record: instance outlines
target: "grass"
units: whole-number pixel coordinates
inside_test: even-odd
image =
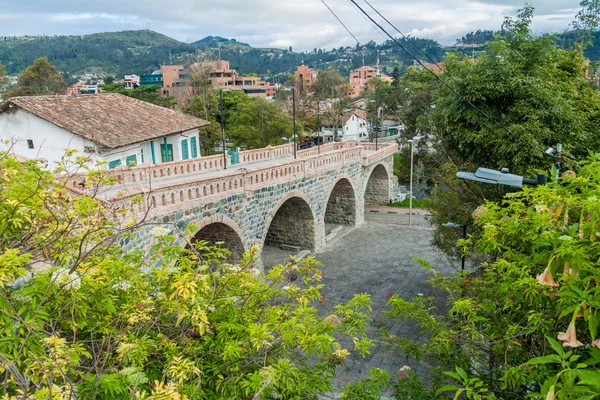
[[[408,208],[409,206],[409,200],[408,198],[400,202],[394,202],[387,205],[391,207],[404,208]],[[428,201],[424,200],[412,199],[412,204],[413,208],[427,208],[427,202]]]

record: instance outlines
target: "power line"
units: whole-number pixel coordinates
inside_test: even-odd
[[[324,0],[321,0],[321,1],[328,9],[334,16],[338,21],[346,30],[356,41],[359,46],[361,46],[360,42],[359,41],[354,35],[346,26],[335,13],[327,4]]]
[[[420,65],[424,69],[436,78],[441,83],[457,96],[473,108],[478,111],[490,122],[496,125],[507,132],[512,136],[518,139],[523,139],[511,131],[502,124],[494,119],[485,112],[463,96],[437,74],[425,66],[422,61],[417,58],[404,46],[395,38],[391,35],[360,6],[356,2],[355,0],[348,0],[351,2],[370,20],[395,43]],[[524,143],[533,149],[542,153],[545,154],[544,150],[525,140]]]
[[[368,0],[362,0],[374,11],[397,32],[405,39],[407,40],[407,43],[411,44],[411,45],[425,56],[431,63],[435,65],[439,68],[441,69],[441,66],[436,62],[423,50],[410,41],[408,37],[405,35],[395,26],[383,15],[373,6],[369,2]]]

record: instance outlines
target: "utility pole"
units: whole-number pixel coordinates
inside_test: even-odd
[[[223,155],[224,165],[224,169],[227,169],[226,149],[225,136],[224,116],[223,111],[223,99],[222,95],[223,91],[222,89],[219,91],[220,95],[219,99],[220,101],[220,115],[221,121],[222,141]]]
[[[375,109],[376,117],[375,137],[376,151],[378,150],[378,140],[379,122],[379,118],[378,111],[379,107],[378,99],[377,99],[375,104],[376,110]]]
[[[320,131],[321,127],[320,120],[320,102],[321,101],[317,100],[317,123],[318,131],[317,140],[318,150],[318,154],[320,154]]]
[[[296,159],[297,144],[296,133],[296,108],[295,93],[295,89],[293,86],[291,89],[292,93],[293,111],[293,132],[294,152],[294,159]]]

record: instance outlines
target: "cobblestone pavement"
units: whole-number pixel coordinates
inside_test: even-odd
[[[431,263],[434,268],[444,274],[453,274],[460,270],[459,264],[451,265],[444,255],[432,246],[432,231],[424,228],[402,226],[395,224],[368,221],[329,245],[323,250],[314,255],[323,265],[324,302],[319,305],[320,311],[324,314],[333,309],[334,305],[348,301],[356,293],[371,293],[373,310],[369,336],[376,339],[376,329],[381,326],[387,301],[393,294],[397,294],[408,300],[420,294],[437,298],[439,307],[444,307],[444,294],[434,289],[425,281],[431,277],[417,263],[412,261],[415,257],[421,257]],[[414,370],[422,374],[427,372],[426,365],[386,351],[383,344],[378,343],[369,356],[362,358],[356,354],[348,358],[346,366],[340,367],[335,386],[339,388],[347,383],[368,375],[368,371],[373,367],[385,368],[393,377],[403,365],[408,365]],[[412,323],[397,323],[391,327],[395,335],[418,338],[418,328]]]

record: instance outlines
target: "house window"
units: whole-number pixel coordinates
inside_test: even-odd
[[[198,157],[197,140],[196,136],[192,136],[190,139],[191,155],[192,158],[194,158]]]
[[[34,149],[34,145],[33,140],[29,139],[28,138],[27,143],[29,149]]]
[[[121,165],[121,160],[119,159],[111,161],[110,161],[108,165],[109,169],[113,169],[120,165]]]
[[[164,162],[169,162],[174,160],[173,155],[173,148],[172,144],[167,144],[165,148],[165,144],[161,144],[160,146],[161,152],[161,161]]]
[[[137,164],[137,158],[135,154],[129,156],[127,156],[125,162],[126,160],[126,166],[131,167],[136,166]]]
[[[188,141],[187,139],[183,139],[182,141],[181,139],[181,150],[182,160],[187,160],[189,157]]]

